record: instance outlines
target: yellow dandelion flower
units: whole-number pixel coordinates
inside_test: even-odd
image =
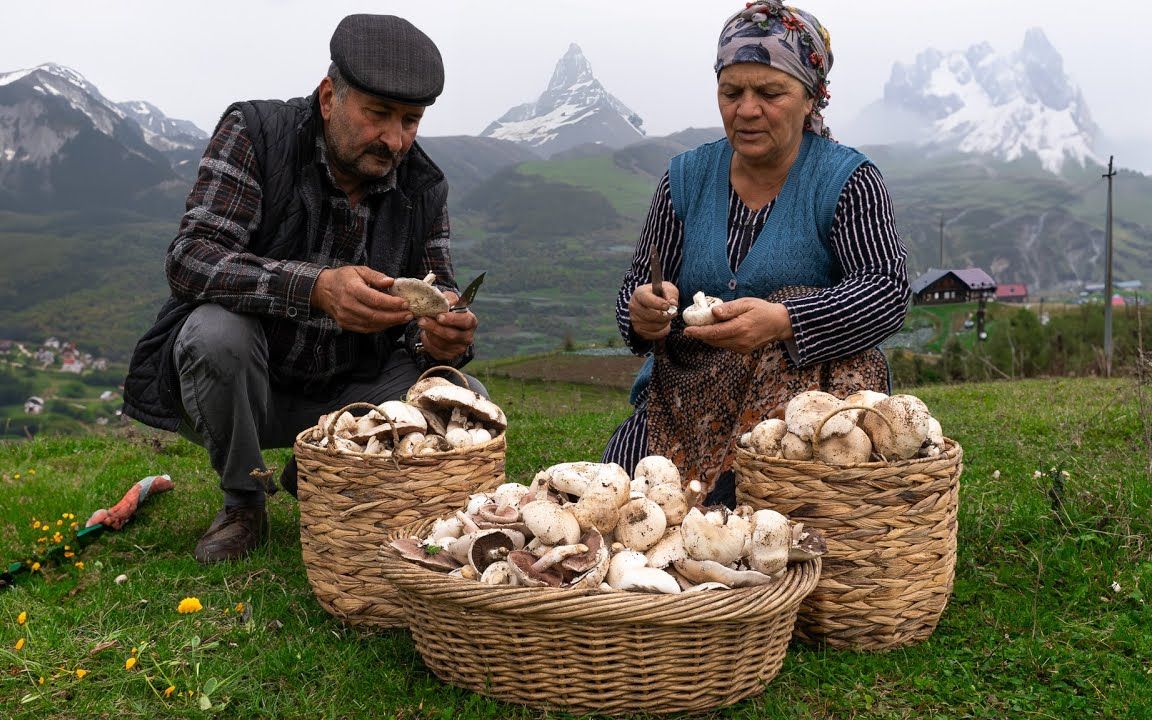
[[[37,543],[43,544],[47,543],[48,539],[47,536],[43,536],[37,539]]]
[[[39,571],[41,566],[39,562],[33,562],[30,568],[32,572],[34,572]]]
[[[63,537],[62,533],[57,532],[53,534],[52,539],[54,543],[58,543],[62,541]]]
[[[163,692],[163,696],[166,698],[170,697],[175,690],[176,689],[174,685],[169,685]]]
[[[27,619],[27,614],[25,610],[19,613],[17,619],[17,623],[20,625],[24,625]]]
[[[240,602],[235,607],[235,612],[240,613],[244,612],[244,603]]]
[[[135,666],[137,662],[137,658],[133,657],[129,657],[125,662],[125,670],[131,670]]]
[[[131,654],[132,656],[136,656],[138,652],[138,648],[134,647],[131,650]]]
[[[85,565],[83,561],[78,561],[74,563],[75,567],[80,570],[84,570],[85,569]]]
[[[15,644],[15,650],[20,651],[24,648],[25,644],[25,638],[21,637],[23,638],[19,638]]]
[[[65,559],[69,559],[75,556],[75,552],[67,551],[63,554]]]
[[[79,669],[75,670],[75,674],[77,679],[81,679],[89,672],[81,668],[80,667]]]
[[[56,522],[57,527],[58,526],[62,526],[63,525],[63,521],[62,519],[58,519]]]
[[[32,529],[40,529],[41,527],[41,523],[37,520],[33,519]]]
[[[14,479],[18,480],[21,477],[19,473],[17,473],[14,475]]]
[[[38,684],[41,685],[43,685],[45,681],[45,678],[42,676],[40,676],[38,680]]]
[[[180,601],[177,609],[179,613],[183,614],[199,612],[204,608],[201,603],[196,597],[186,597]]]
[[[70,529],[74,530],[78,530],[79,528],[79,523],[74,521],[74,522],[70,523]]]
[[[32,468],[28,469],[28,471],[29,474],[34,475],[36,474],[36,470]]]

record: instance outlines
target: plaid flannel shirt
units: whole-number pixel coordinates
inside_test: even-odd
[[[394,173],[371,184],[355,208],[336,185],[327,160],[327,150],[322,133],[317,135],[317,161],[327,181],[319,218],[319,247],[309,248],[308,256],[284,261],[260,257],[248,251],[251,234],[260,226],[262,192],[254,150],[239,110],[224,117],[204,154],[179,230],[168,251],[166,269],[171,290],[178,299],[191,302],[212,302],[232,311],[263,316],[269,348],[269,367],[275,381],[302,383],[305,388],[320,387],[341,376],[361,377],[378,370],[364,359],[377,358],[381,338],[342,330],[328,317],[311,306],[310,299],[319,272],[327,267],[368,264],[368,233],[380,206],[379,195],[396,191]],[[446,205],[428,230],[423,258],[413,277],[435,272],[438,287],[456,290],[449,248],[449,219]],[[402,330],[404,343],[422,368],[432,362],[414,352],[418,329],[414,321]],[[471,357],[471,351],[452,364],[461,364]]]

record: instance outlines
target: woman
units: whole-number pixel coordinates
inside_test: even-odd
[[[878,170],[863,154],[831,141],[820,112],[827,104],[827,73],[833,63],[828,34],[813,16],[774,0],[753,3],[727,20],[720,38],[716,63],[718,102],[726,137],[673,158],[657,190],[617,303],[617,317],[623,337],[636,354],[651,353],[633,388],[634,414],[617,428],[604,452],[604,461],[617,462],[631,472],[640,457],[658,453],[672,458],[687,479],[699,479],[710,492],[708,502],[736,505],[730,451],[739,436],[765,417],[780,416],[788,399],[803,390],[820,389],[842,396],[859,389],[890,391],[887,363],[876,345],[901,327],[909,295],[904,248],[895,229],[889,195]],[[700,291],[726,301],[712,309],[714,325],[685,327],[678,314]],[[649,262],[658,262],[663,281],[654,288]]]

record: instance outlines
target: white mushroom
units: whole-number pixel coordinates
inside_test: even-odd
[[[824,422],[820,428],[821,438],[846,434],[855,424],[854,418],[845,413],[831,414],[843,406],[843,402],[835,396],[825,392],[813,390],[799,393],[788,402],[785,409],[785,421],[788,432],[797,435],[800,439],[810,442],[819,424]]]
[[[865,463],[869,462],[872,452],[872,444],[867,434],[859,427],[853,427],[847,434],[840,436],[834,436],[814,442],[812,446],[812,459],[831,465],[842,466]]]
[[[454,408],[461,408],[469,416],[498,431],[503,431],[507,426],[507,420],[504,412],[499,406],[473,390],[450,383],[446,385],[436,385],[428,388],[412,401],[419,407],[433,410],[450,411]]]
[[[677,571],[694,583],[718,582],[730,587],[748,587],[771,584],[776,581],[771,577],[755,570],[737,570],[715,561],[686,559],[673,564]]]
[[[663,484],[670,484],[680,487],[681,479],[680,473],[673,462],[667,457],[660,455],[649,455],[639,460],[634,469],[631,481],[631,492],[646,496],[650,488]]]
[[[706,295],[703,291],[693,294],[693,304],[685,308],[681,315],[686,325],[693,326],[708,325],[716,322],[712,312],[712,307],[722,304],[722,299]]]
[[[661,507],[651,499],[639,498],[630,501],[620,508],[619,521],[615,529],[616,538],[629,549],[642,553],[657,543],[667,530],[667,520]]]
[[[521,518],[533,536],[546,545],[573,544],[580,538],[581,530],[578,520],[570,512],[547,500],[535,500],[521,506]]]
[[[623,550],[612,556],[605,580],[610,587],[616,589],[671,594],[681,593],[680,585],[672,575],[660,569],[647,566],[647,559],[643,553],[632,550]]]
[[[406,300],[413,315],[418,317],[439,315],[449,309],[449,302],[442,292],[431,283],[436,278],[432,272],[423,279],[409,278],[396,278],[388,292],[393,295],[401,297]]]
[[[646,552],[647,563],[650,567],[665,568],[678,560],[687,559],[687,552],[684,546],[681,527],[677,525],[668,528],[662,538]]]
[[[771,418],[762,421],[752,428],[750,432],[747,445],[749,449],[760,455],[771,457],[779,457],[781,450],[781,442],[788,432],[787,424],[782,420],[775,418]]]
[[[751,521],[752,528],[748,558],[749,566],[754,570],[769,575],[773,575],[785,569],[788,560],[793,538],[792,527],[787,517],[776,511],[769,509],[761,509],[753,513]]]
[[[490,585],[501,585],[514,586],[519,584],[519,580],[513,569],[511,564],[505,560],[500,560],[490,564],[484,571],[478,581]]]
[[[748,521],[727,510],[703,513],[697,508],[693,508],[686,515],[681,525],[684,546],[690,558],[698,560],[714,560],[725,565],[734,563],[744,555],[749,535],[750,526]]]
[[[617,526],[620,518],[620,509],[617,504],[615,494],[609,489],[600,489],[587,492],[575,502],[564,506],[576,519],[582,531],[594,528],[603,534],[611,533]]]
[[[668,525],[679,525],[690,508],[689,500],[678,481],[674,484],[659,484],[650,488],[647,495],[648,499],[656,503],[663,511]]]
[[[781,441],[781,457],[790,460],[811,460],[813,456],[812,445],[798,436],[792,433],[787,433]]]
[[[928,438],[932,429],[929,422],[932,417],[926,405],[920,399],[910,395],[894,395],[876,403],[874,407],[875,412],[866,412],[860,422],[861,426],[871,439],[875,451],[889,461],[907,459],[914,457]]]
[[[506,505],[519,508],[522,500],[529,492],[528,486],[513,482],[508,482],[500,485],[492,491],[492,500],[500,505]]]

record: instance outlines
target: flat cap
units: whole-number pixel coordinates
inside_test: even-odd
[[[331,58],[345,79],[358,90],[387,99],[411,105],[426,106],[433,104],[443,89],[444,79],[443,63],[439,50],[429,37],[405,19],[393,15],[354,14],[341,19],[330,40]]]

